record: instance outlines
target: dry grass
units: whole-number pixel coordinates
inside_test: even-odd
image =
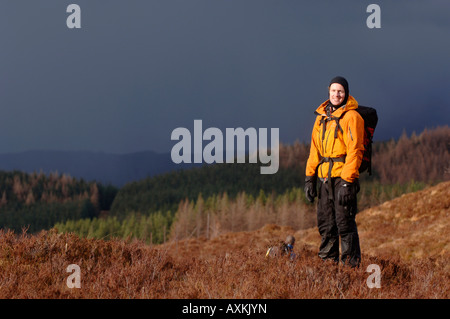
[[[353,269],[321,261],[317,256],[318,238],[316,229],[300,231],[271,224],[254,231],[222,234],[213,239],[198,238],[172,242],[157,246],[149,246],[139,241],[105,240],[80,238],[72,234],[58,234],[56,230],[42,232],[36,235],[23,234],[19,235],[6,231],[0,231],[0,298],[121,298],[153,298],[212,298],[216,299],[307,298],[450,298],[448,237],[449,183],[444,183],[416,194],[410,194],[359,214],[358,218],[363,256],[361,268]],[[264,258],[267,248],[285,238],[289,234],[295,234],[297,239],[295,251],[299,258],[292,262],[283,258]],[[81,269],[81,288],[67,288],[66,281],[68,275],[66,269],[69,264],[78,264]],[[365,282],[370,274],[365,271],[370,264],[378,264],[381,269],[381,288],[370,289]],[[431,199],[439,200],[438,204]]]

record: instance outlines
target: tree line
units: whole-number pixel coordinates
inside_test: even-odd
[[[101,211],[109,210],[118,189],[112,186],[107,186],[94,182],[88,182],[81,179],[76,179],[66,174],[54,172],[47,175],[41,172],[28,174],[20,171],[0,171],[0,227],[18,231],[25,227],[32,233],[44,229],[48,229],[58,222],[73,219],[93,218],[99,215]]]
[[[71,220],[54,226],[61,232],[74,232],[83,237],[106,238],[139,239],[151,244],[157,244],[170,240],[175,240],[204,237],[210,240],[225,232],[248,231],[256,230],[269,223],[290,226],[296,229],[303,229],[312,227],[316,224],[315,205],[307,202],[302,188],[294,187],[279,195],[274,192],[266,193],[261,189],[257,197],[243,191],[231,198],[226,192],[205,197],[200,193],[195,200],[183,199],[175,212],[168,211],[164,213],[160,211],[144,214],[140,212],[131,211],[121,218],[114,216],[110,216],[103,218],[87,218],[75,221]],[[359,201],[359,211],[377,205],[406,193],[417,191],[424,188],[427,184],[420,182],[412,182],[405,184],[384,185],[377,181],[371,181],[361,185],[361,190],[358,195]]]
[[[129,210],[150,212],[155,211],[176,211],[180,201],[187,199],[194,202],[200,193],[205,197],[225,193],[232,199],[241,192],[257,197],[261,190],[268,193],[282,194],[290,189],[297,187],[303,187],[304,182],[306,162],[309,154],[309,144],[295,142],[293,145],[280,145],[280,168],[277,174],[271,175],[261,175],[259,171],[260,164],[221,164],[209,165],[187,170],[175,171],[128,184],[120,189],[111,207],[111,214],[115,216],[124,216]],[[360,177],[361,181],[376,181],[386,185],[402,184],[406,185],[412,182],[421,182],[431,184],[450,179],[450,129],[448,126],[425,130],[419,135],[413,134],[409,137],[404,133],[400,139],[373,143],[372,165],[373,175],[362,173]]]
[[[81,235],[99,238],[116,235],[120,238],[129,236],[139,238],[152,243],[158,243],[170,238],[180,238],[186,236],[212,236],[218,231],[234,231],[240,229],[247,230],[267,222],[287,223],[301,227],[309,224],[311,220],[296,221],[286,217],[286,209],[295,211],[297,215],[305,216],[313,207],[305,201],[302,191],[306,161],[309,153],[309,144],[296,142],[291,145],[280,145],[280,169],[276,175],[260,175],[260,163],[250,164],[240,164],[236,163],[208,165],[190,169],[174,171],[127,184],[120,189],[81,179],[75,179],[65,174],[52,173],[47,176],[42,173],[0,172],[0,227],[18,230],[27,225],[32,232],[50,228],[57,224],[60,231],[73,231]],[[363,209],[378,204],[407,192],[418,190],[426,186],[450,179],[450,130],[448,126],[423,131],[420,135],[413,133],[409,138],[405,133],[396,141],[375,142],[373,146],[373,176],[369,177],[365,172],[361,176],[361,191],[359,195],[359,208]],[[222,207],[234,207],[231,211]],[[268,198],[269,206],[265,207]]]
[[[195,200],[201,192],[205,197],[226,192],[231,198],[243,191],[256,197],[260,191],[281,193],[290,188],[303,184],[304,174],[300,167],[280,169],[275,175],[260,175],[260,163],[250,163],[243,164],[233,163],[223,163],[203,166],[185,170],[172,171],[164,174],[127,184],[120,189],[112,205],[110,214],[119,217],[123,217],[130,211],[143,211],[147,212],[158,211],[177,211],[179,202],[185,199]]]

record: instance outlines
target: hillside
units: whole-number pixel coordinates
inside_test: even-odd
[[[52,173],[47,176],[43,172],[29,174],[19,171],[4,172],[0,170],[0,228],[10,229],[20,232],[22,228],[27,228],[30,233],[38,232],[43,229],[50,229],[58,222],[75,219],[91,218],[98,215],[102,211],[108,210],[118,190],[111,186],[104,186],[95,182],[87,182],[82,179],[77,179],[65,174]]]
[[[255,231],[224,233],[210,240],[203,237],[172,241],[162,245],[150,246],[140,241],[106,240],[81,238],[73,234],[59,233],[55,230],[43,231],[36,235],[23,234],[18,236],[9,231],[0,231],[0,298],[138,298],[162,299],[171,298],[254,299],[271,298],[275,299],[322,298],[450,298],[449,266],[450,258],[448,242],[449,182],[413,194],[409,194],[362,212],[357,216],[360,227],[363,259],[359,270],[322,262],[317,256],[317,230],[313,228],[305,231],[297,231],[293,228],[269,224]],[[298,257],[294,262],[282,258],[264,258],[267,248],[294,233],[297,239],[294,250]],[[81,289],[71,289],[66,286],[67,273],[65,268],[72,263],[79,265],[81,270]],[[368,288],[367,281],[369,274],[366,270],[371,263],[381,267],[381,289]]]
[[[303,188],[306,162],[309,155],[310,144],[296,142],[291,145],[280,145],[280,167],[277,173],[272,175],[260,175],[260,163],[254,164],[213,164],[187,170],[168,172],[157,176],[153,176],[124,185],[119,191],[112,205],[111,214],[117,216],[124,216],[130,211],[138,211],[144,214],[159,211],[165,212],[170,210],[174,213],[182,200],[196,201],[200,194],[205,198],[225,193],[232,198],[243,192],[249,195],[258,196],[261,190],[267,194],[282,194],[296,187]],[[374,142],[373,147],[373,175],[369,176],[366,172],[361,174],[362,188],[366,198],[371,196],[374,183],[381,184],[381,188],[385,188],[391,185],[406,185],[412,182],[424,183],[428,185],[450,180],[450,171],[448,167],[450,160],[450,149],[448,145],[450,138],[450,130],[449,126],[444,126],[426,130],[417,135],[413,134],[409,137],[404,134],[398,141]],[[360,203],[367,206],[374,204],[365,200]]]
[[[260,175],[260,164],[213,164],[200,167],[172,165],[182,169],[161,173],[171,161],[168,155],[146,152],[118,155],[89,152],[67,152],[35,151],[5,155],[0,154],[0,168],[7,164],[9,170],[15,168],[19,171],[0,171],[0,208],[0,228],[20,231],[24,226],[31,233],[57,226],[61,230],[88,237],[107,238],[121,234],[122,240],[129,236],[151,243],[163,243],[166,239],[205,235],[209,238],[226,231],[253,231],[267,224],[289,225],[297,229],[312,227],[315,217],[309,212],[315,208],[306,201],[303,190],[305,165],[309,150],[309,145],[297,142],[292,145],[280,145],[280,168],[276,175]],[[373,207],[404,194],[450,179],[450,172],[447,166],[450,160],[449,136],[450,127],[444,126],[422,131],[419,135],[413,134],[408,138],[405,133],[399,140],[374,143],[373,164],[373,176],[361,173],[360,209]],[[114,186],[102,184],[91,179],[106,181],[122,175],[133,176],[134,182],[128,183],[119,189]],[[55,179],[55,185],[45,189],[47,179]]]
[[[359,213],[356,218],[360,239],[362,252],[369,255],[386,256],[397,256],[403,260],[411,260],[422,258],[445,256],[450,256],[450,241],[448,235],[450,231],[450,182],[444,182],[414,193],[405,194],[400,197],[384,203],[376,207],[370,208]],[[295,235],[299,242],[316,247],[320,242],[320,237],[316,229],[308,229],[296,232]]]

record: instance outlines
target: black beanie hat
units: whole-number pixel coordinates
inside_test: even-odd
[[[336,107],[340,107],[346,104],[348,99],[349,93],[348,83],[346,79],[345,78],[340,76],[336,76],[330,81],[329,88],[333,83],[337,83],[343,86],[345,91],[345,97],[342,103],[338,106]]]

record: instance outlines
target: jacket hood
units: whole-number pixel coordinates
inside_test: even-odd
[[[333,112],[333,116],[339,117],[346,111],[350,110],[354,110],[358,108],[358,102],[350,95],[349,94],[347,102],[344,106],[340,107]],[[319,115],[323,115],[326,116],[326,112],[325,109],[329,102],[329,99],[324,102],[316,109],[315,113]]]

